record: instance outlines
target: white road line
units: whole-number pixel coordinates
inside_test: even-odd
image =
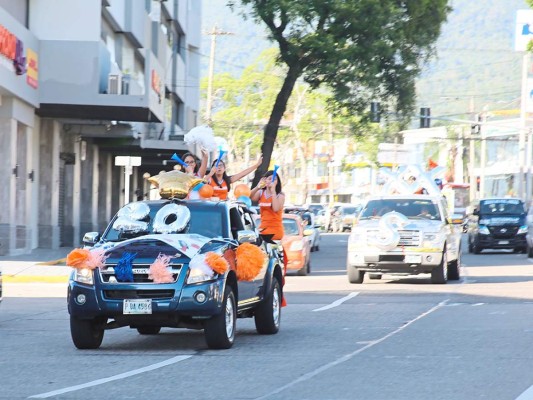
[[[312,310],[313,311],[322,311],[330,309],[336,307],[340,305],[346,301],[358,295],[360,293],[358,292],[353,292],[348,295],[342,298],[337,300],[330,304],[326,306]]]
[[[164,361],[141,368],[106,378],[99,379],[94,381],[49,392],[31,396],[28,398],[46,398],[86,388],[103,384],[137,375],[173,364],[177,363],[192,357],[192,355],[185,356],[177,356]]]
[[[449,299],[447,299],[411,320],[395,330],[387,334],[381,338],[371,342],[367,345],[353,352],[343,356],[312,371],[302,376],[275,390],[260,397],[255,398],[254,400],[262,400],[279,393],[300,383],[309,380],[323,372],[351,359],[357,355],[397,334],[415,322],[421,319],[442,307],[445,306]],[[522,400],[532,400],[529,398],[519,399]]]

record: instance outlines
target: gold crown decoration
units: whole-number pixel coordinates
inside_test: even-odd
[[[168,172],[162,172],[157,175],[148,178],[148,181],[158,187],[160,196],[165,199],[172,198],[177,198],[182,199],[186,198],[192,188],[202,181],[202,179],[190,175],[176,170],[173,170]]]

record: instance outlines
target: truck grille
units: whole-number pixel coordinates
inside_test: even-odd
[[[415,230],[399,230],[400,238],[399,246],[415,246],[415,247],[420,245],[420,232]]]
[[[104,290],[103,294],[106,299],[114,300],[133,299],[170,299],[174,297],[175,291],[170,289],[168,290]]]
[[[420,246],[421,241],[420,236],[420,231],[414,230],[399,230],[400,240],[398,246],[403,247],[415,247]],[[369,230],[366,235],[370,237],[375,237],[380,234],[378,230]]]
[[[136,264],[132,267],[133,271],[134,283],[144,283],[151,284],[155,283],[149,278],[149,271],[150,265],[146,264]],[[102,283],[110,283],[115,284],[120,283],[124,283],[128,284],[133,282],[117,282],[114,268],[117,264],[107,264],[105,267],[99,270],[100,275]],[[176,282],[179,276],[181,270],[184,264],[172,264],[169,265],[173,278],[173,282]]]
[[[488,228],[490,232],[492,237],[496,239],[506,239],[513,238],[516,234],[518,230],[518,226],[489,226]]]

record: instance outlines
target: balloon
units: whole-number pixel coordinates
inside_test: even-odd
[[[235,187],[234,192],[235,197],[238,198],[242,196],[249,197],[250,197],[251,193],[251,191],[249,187],[245,184],[240,184]]]
[[[238,197],[237,200],[238,201],[245,203],[247,207],[251,207],[252,206],[252,202],[250,198],[250,197],[242,195]]]
[[[208,184],[204,184],[199,190],[198,192],[201,198],[211,198],[213,195],[214,191],[212,186]]]

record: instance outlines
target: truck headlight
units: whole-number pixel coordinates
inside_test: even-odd
[[[517,234],[524,234],[528,233],[528,227],[527,225],[523,225],[518,229]]]
[[[90,285],[94,285],[94,274],[93,270],[87,268],[83,268],[81,269],[75,269],[74,272],[73,276],[73,280],[79,283]]]
[[[203,270],[198,268],[189,268],[189,273],[187,277],[186,283],[189,284],[197,283],[212,280],[214,279],[215,274],[213,271],[209,272],[207,270]]]
[[[490,233],[490,232],[487,226],[484,225],[480,225],[479,228],[479,234],[485,235],[489,235]]]

